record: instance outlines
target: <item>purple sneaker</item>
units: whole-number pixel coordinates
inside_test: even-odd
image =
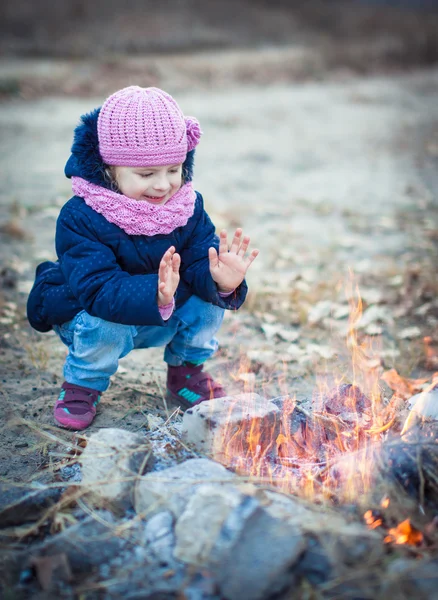
[[[209,373],[203,371],[203,364],[197,365],[190,363],[186,363],[181,366],[172,366],[168,365],[167,384],[167,393],[168,397],[182,406],[188,408],[205,401],[226,396],[226,393],[223,387],[213,379]]]
[[[96,407],[101,397],[101,392],[94,389],[84,387],[64,382],[59,396],[54,409],[54,418],[60,426],[68,429],[77,430],[84,429],[91,424],[96,414]]]

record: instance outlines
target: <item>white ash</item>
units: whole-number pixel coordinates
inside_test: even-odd
[[[176,417],[171,424],[164,424],[164,421],[151,431],[147,432],[145,437],[150,444],[154,459],[150,471],[161,471],[190,458],[197,455],[193,450],[189,450],[180,442],[182,421],[180,417]]]
[[[60,469],[59,473],[64,482],[65,481],[77,483],[82,481],[82,471],[81,467],[79,463],[73,463],[75,464],[68,465]]]

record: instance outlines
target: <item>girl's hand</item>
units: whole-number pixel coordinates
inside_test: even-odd
[[[181,261],[180,255],[175,252],[175,247],[171,246],[164,254],[160,262],[158,276],[159,274],[158,291],[158,306],[164,306],[170,304],[172,301],[180,280],[179,270]]]
[[[219,255],[214,247],[209,248],[210,273],[213,279],[216,283],[220,292],[230,292],[237,288],[243,280],[247,270],[259,253],[259,250],[253,250],[249,256],[244,256],[247,250],[250,242],[250,236],[244,236],[242,242],[242,229],[238,228],[235,233],[229,250],[228,248],[227,231],[223,229],[220,234]]]

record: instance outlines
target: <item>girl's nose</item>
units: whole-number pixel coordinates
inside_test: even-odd
[[[164,191],[169,189],[169,183],[166,176],[161,176],[163,177],[158,177],[154,184],[154,189]]]

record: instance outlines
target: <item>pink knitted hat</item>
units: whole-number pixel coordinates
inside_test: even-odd
[[[185,117],[175,100],[167,93],[155,87],[143,88],[131,85],[111,95],[104,103],[100,111],[97,124],[100,155],[106,164],[118,166],[160,166],[183,163],[188,152],[196,147],[202,134],[199,123],[194,117]]]

